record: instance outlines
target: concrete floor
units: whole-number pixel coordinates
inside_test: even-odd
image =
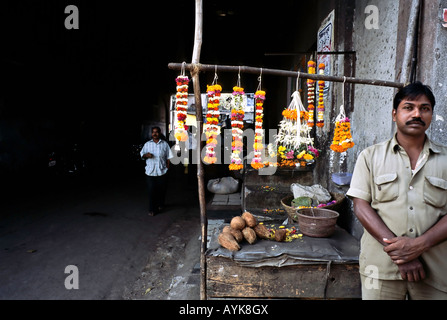
[[[18,188],[11,188],[0,205],[0,300],[17,299],[60,300],[83,299],[90,300],[113,299],[199,299],[199,283],[197,265],[200,260],[200,218],[196,187],[185,187],[188,182],[182,171],[174,169],[170,172],[169,198],[165,212],[154,217],[148,217],[144,173],[90,175],[79,177],[71,177],[43,182],[39,179],[17,183]],[[75,266],[78,272],[79,288],[66,289],[66,280],[73,285],[74,272],[65,270],[67,266]]]

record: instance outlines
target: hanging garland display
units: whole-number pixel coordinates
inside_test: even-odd
[[[351,133],[351,127],[350,120],[345,114],[344,107],[345,106],[341,105],[339,114],[336,119],[333,141],[330,149],[336,152],[341,153],[346,152],[350,148],[351,148],[355,145]]]
[[[255,126],[254,151],[254,156],[252,160],[251,165],[254,169],[259,169],[264,167],[261,156],[263,148],[264,150],[263,143],[263,138],[264,134],[263,127],[263,104],[265,100],[265,91],[259,90],[255,94],[254,99],[255,97]]]
[[[188,89],[189,79],[186,75],[181,75],[176,78],[177,89],[176,98],[176,106],[177,124],[175,128],[175,138],[179,141],[185,141],[189,138],[185,127],[185,123],[187,116],[188,94]]]
[[[309,127],[314,127],[315,122],[314,124],[315,102],[315,82],[317,81],[310,79],[307,80],[308,92],[308,108],[309,116],[308,121],[307,123]],[[316,72],[316,64],[314,61],[310,60],[309,62],[308,60],[308,73],[311,74],[315,74]]]
[[[321,80],[318,83],[319,91],[318,106],[317,121],[316,125],[321,128],[324,126],[324,113],[325,109],[324,102],[324,93],[325,81]],[[325,67],[324,63],[320,63],[319,66],[319,73],[320,75],[324,75],[324,71]]]
[[[244,97],[245,93],[243,88],[239,86],[235,86],[233,89],[233,97],[231,111],[232,140],[232,146],[231,163],[229,166],[229,170],[239,170],[243,168],[243,161],[241,157],[240,158],[243,148],[243,121],[245,113],[244,110]]]
[[[304,166],[312,164],[319,155],[319,151],[313,146],[313,140],[310,136],[311,127],[308,126],[307,122],[309,118],[309,114],[305,109],[301,101],[300,95],[298,91],[295,91],[292,96],[293,98],[288,108],[283,111],[283,119],[279,125],[279,131],[275,138],[277,146],[277,150],[279,159],[279,166]]]
[[[206,155],[204,158],[204,162],[210,164],[216,163],[217,159],[215,149],[218,143],[217,137],[220,133],[219,120],[219,107],[222,88],[219,84],[214,84],[210,86],[207,86],[208,104],[208,110],[206,116],[206,123],[203,129],[205,133],[207,141],[206,142]]]

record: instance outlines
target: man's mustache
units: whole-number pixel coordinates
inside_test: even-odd
[[[426,125],[424,121],[423,122],[421,118],[414,118],[416,119],[412,119],[411,121],[406,122],[406,125],[415,124],[422,124],[424,126]]]

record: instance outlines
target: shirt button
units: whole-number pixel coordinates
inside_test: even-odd
[[[413,207],[411,206],[408,208],[411,210],[413,210]]]
[[[409,189],[412,190],[415,188],[412,186],[410,186]]]
[[[411,233],[413,233],[414,230],[412,229],[414,228],[410,228],[409,231]]]

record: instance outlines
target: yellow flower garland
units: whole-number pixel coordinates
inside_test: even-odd
[[[315,80],[309,79],[307,80],[308,90],[308,119],[307,123],[309,127],[314,127],[314,120],[315,104],[314,106],[315,100]],[[314,61],[310,60],[308,63],[308,73],[311,74],[315,74],[316,72],[316,64]]]
[[[317,121],[316,125],[320,128],[324,126],[324,113],[325,109],[324,102],[324,93],[325,81],[321,80],[319,81],[318,82],[319,89],[318,108]],[[325,67],[324,63],[320,63],[319,66],[319,73],[320,75],[324,75],[324,71]]]
[[[344,152],[351,148],[355,145],[352,138],[351,131],[351,127],[349,118],[345,117],[347,118],[337,121],[336,123],[333,141],[330,147],[333,151],[340,153]]]
[[[263,104],[265,100],[265,91],[259,90],[255,92],[255,106],[256,110],[255,117],[255,127],[254,156],[252,160],[251,165],[254,169],[259,169],[264,167],[263,163],[262,165],[261,153],[264,147],[262,143],[263,139]]]
[[[218,126],[219,120],[219,111],[220,99],[222,88],[220,85],[216,84],[215,85],[207,86],[208,102],[208,111],[206,117],[206,123],[204,127],[204,131],[207,139],[206,144],[206,155],[204,158],[204,162],[209,164],[213,164],[217,162],[217,159],[215,149],[218,143],[217,138],[220,130]]]

